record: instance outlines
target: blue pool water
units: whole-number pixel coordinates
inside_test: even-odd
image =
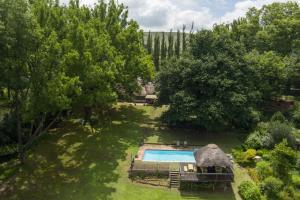
[[[144,154],[143,161],[162,162],[180,162],[191,163],[195,163],[195,160],[193,151],[188,151],[170,150],[145,150]]]

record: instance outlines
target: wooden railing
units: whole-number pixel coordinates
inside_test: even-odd
[[[195,181],[199,182],[204,181],[209,181],[207,182],[214,181],[216,182],[221,181],[219,182],[224,181],[230,182],[234,180],[234,174],[232,173],[204,173],[186,172],[180,172],[181,180],[186,181]]]

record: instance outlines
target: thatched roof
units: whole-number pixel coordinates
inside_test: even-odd
[[[140,87],[139,91],[134,93],[135,96],[142,96],[144,97],[148,95],[154,95],[155,93],[155,87],[153,83],[150,82],[145,85],[142,85],[142,83],[139,83],[139,87]]]
[[[208,144],[210,145],[205,146],[194,152],[195,159],[196,161],[196,165],[199,167],[214,167],[212,166],[219,167],[232,167],[232,164],[230,160],[227,156],[217,145],[213,144]]]
[[[148,95],[144,98],[146,99],[150,99],[157,100],[159,98],[155,95]]]

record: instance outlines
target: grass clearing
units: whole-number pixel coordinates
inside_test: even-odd
[[[88,127],[84,127],[72,120],[62,123],[58,128],[53,130],[36,146],[29,153],[28,157],[24,166],[18,169],[5,185],[8,189],[0,193],[0,199],[48,199],[46,200],[58,199],[62,200],[67,199],[77,200],[94,199],[139,200],[171,199],[174,200],[186,199],[209,200],[235,200],[237,195],[236,188],[238,187],[233,184],[233,191],[221,192],[215,192],[209,191],[205,192],[193,193],[182,192],[162,187],[156,187],[133,183],[128,178],[127,171],[130,165],[130,157],[137,152],[139,145],[143,140],[151,142],[171,143],[178,140],[199,144],[216,143],[228,153],[232,147],[236,146],[240,143],[233,133],[226,133],[216,135],[212,133],[208,134],[187,131],[174,130],[163,127],[155,120],[161,113],[164,108],[157,108],[141,106],[121,106],[116,113],[112,113],[113,121],[110,127],[103,128],[93,132]],[[237,180],[245,176],[243,171],[238,171]]]

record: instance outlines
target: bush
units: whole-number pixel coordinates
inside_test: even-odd
[[[242,165],[249,165],[254,163],[254,160],[253,159],[256,155],[256,150],[254,149],[248,149],[248,150],[244,152],[243,150],[239,149],[234,149],[233,148],[232,153],[234,157],[236,162]]]
[[[258,174],[260,180],[263,180],[268,177],[273,175],[273,171],[270,165],[271,164],[265,161],[260,161],[262,162],[258,162],[256,165],[257,174]]]
[[[293,174],[292,176],[292,180],[293,184],[296,188],[300,189],[300,175],[297,174]]]
[[[246,159],[250,161],[251,160],[253,160],[256,155],[256,150],[254,149],[248,149],[245,153]]]
[[[297,102],[295,106],[294,111],[292,113],[292,121],[297,128],[300,128],[300,103]]]
[[[289,146],[294,146],[296,141],[295,137],[293,133],[294,129],[293,130],[293,125],[285,121],[278,116],[273,116],[272,121],[271,121],[267,123],[259,123],[255,131],[251,133],[250,133],[245,142],[245,146],[248,148],[260,149],[263,148],[273,148],[276,144],[280,143],[283,139],[287,139]]]
[[[280,191],[282,191],[284,184],[281,180],[272,176],[269,176],[263,181],[260,187],[261,187],[261,191],[269,198],[267,199],[277,200],[275,199],[280,199]]]
[[[257,130],[255,131],[248,136],[245,142],[246,149],[247,148],[251,148],[258,149],[263,147],[264,146],[263,141],[263,139],[261,138],[265,137]]]
[[[264,149],[259,149],[261,150],[257,150],[257,155],[260,156],[265,160],[269,160],[270,154],[270,150]]]
[[[238,187],[239,193],[240,195],[243,200],[260,200],[262,199],[261,194],[258,187],[253,183],[249,181],[245,181],[241,183],[242,184]]]
[[[289,186],[290,187],[285,187],[282,192],[279,193],[279,198],[283,200],[295,200],[299,198],[295,198],[295,191],[293,187]]]
[[[295,144],[296,139],[294,135],[293,134],[293,128],[292,124],[279,122],[280,121],[273,121],[275,122],[270,122],[269,125],[268,131],[274,142],[271,147],[272,147],[276,144],[280,143],[283,139],[287,139],[288,145],[290,146],[294,146]]]
[[[258,174],[256,169],[254,168],[247,168],[248,173],[252,180],[257,184],[260,182],[260,178]]]
[[[283,123],[287,121],[284,115],[280,112],[276,112],[276,113],[272,115],[274,116],[272,116],[270,121],[274,121],[272,122],[277,121]]]

